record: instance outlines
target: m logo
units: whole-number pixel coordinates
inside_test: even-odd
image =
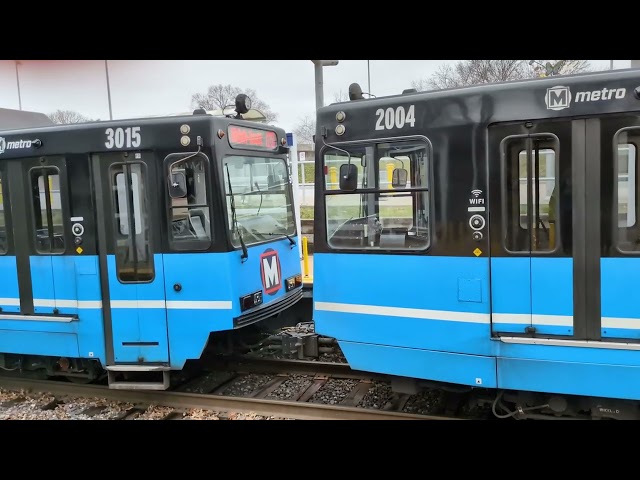
[[[572,98],[571,93],[569,87],[559,86],[555,86],[557,87],[548,88],[545,97],[545,102],[548,109],[553,110],[561,110],[569,108]]]
[[[262,283],[265,293],[269,295],[275,295],[280,289],[282,284],[281,279],[281,269],[277,251],[268,248],[260,257],[260,263]]]
[[[5,151],[6,146],[6,142],[4,138],[5,137],[0,137],[0,154],[4,153]]]

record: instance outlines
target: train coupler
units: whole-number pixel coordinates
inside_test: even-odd
[[[314,333],[308,333],[304,334],[297,334],[282,336],[282,355],[296,355],[300,359],[307,357],[317,358],[319,355],[318,335]]]

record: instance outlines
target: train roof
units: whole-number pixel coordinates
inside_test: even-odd
[[[494,95],[513,90],[524,91],[538,89],[543,85],[548,87],[552,84],[566,84],[570,86],[577,84],[597,83],[604,79],[614,81],[627,79],[631,77],[640,81],[640,69],[624,69],[608,70],[578,73],[569,75],[560,75],[530,78],[481,84],[418,92],[410,92],[371,98],[366,100],[391,100],[400,98],[413,97],[417,99],[427,99],[444,97],[451,98],[478,94],[487,95]],[[324,108],[354,102],[350,100],[333,103]]]
[[[410,131],[419,128],[436,128],[470,124],[488,125],[492,123],[590,115],[634,111],[640,111],[640,69],[621,69],[528,79],[422,92],[414,92],[375,98],[367,98],[336,103],[320,108],[317,113],[318,125],[327,127],[327,141],[346,141],[351,137],[367,135],[373,137],[388,135],[392,131]],[[412,128],[385,127],[383,122],[376,125],[380,112],[394,106],[403,108],[406,113],[410,107],[414,108],[415,122]],[[334,131],[337,124],[336,115],[340,110],[347,113],[344,123],[345,133],[339,137]]]
[[[267,152],[280,155],[288,152],[285,130],[280,127],[243,119],[239,119],[194,112],[193,114],[171,116],[121,119],[110,121],[94,121],[72,124],[39,126],[37,127],[0,131],[0,160],[15,158],[25,158],[33,156],[66,155],[93,153],[112,151],[145,150],[190,151],[197,146],[198,138],[202,138],[202,146],[210,146],[217,149],[248,150]],[[258,145],[247,143],[249,139],[241,136],[233,146],[229,143],[229,125],[234,125],[276,132],[276,148],[263,148],[267,145]],[[267,135],[258,140],[266,142]]]
[[[11,130],[55,125],[54,123],[48,116],[43,113],[39,112],[0,108],[0,130]]]
[[[82,122],[70,124],[56,124],[52,122],[40,124],[27,125],[21,128],[5,129],[0,126],[0,135],[12,136],[56,132],[67,132],[87,130],[98,128],[103,129],[111,127],[148,126],[184,123],[209,123],[225,125],[229,123],[239,123],[257,128],[273,130],[284,134],[284,128],[248,119],[240,118],[238,119],[222,115],[217,115],[210,113],[184,113],[183,114],[143,117],[126,118],[114,120],[103,120]]]

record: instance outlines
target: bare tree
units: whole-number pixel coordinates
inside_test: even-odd
[[[243,93],[249,96],[251,100],[253,109],[257,109],[265,115],[267,124],[277,121],[277,114],[273,112],[267,103],[260,99],[255,91],[251,89],[242,89],[229,85],[210,85],[206,93],[197,93],[192,95],[192,108],[202,107],[206,110],[224,109],[226,107],[235,105],[235,99],[238,94]]]
[[[349,97],[348,92],[343,92],[342,88],[339,91],[334,93],[333,100],[334,98],[334,103],[338,103],[342,102],[349,101]]]
[[[548,61],[526,60],[465,60],[457,62],[453,65],[449,64],[442,65],[429,79],[413,81],[412,87],[419,91],[445,89],[479,84],[509,81],[551,75],[580,73],[591,70],[589,62],[585,60],[556,60]]]
[[[53,123],[62,124],[68,124],[88,122],[93,121],[92,119],[85,116],[77,112],[69,110],[57,110],[47,115]]]
[[[411,87],[415,89],[420,92],[421,91],[426,91],[430,89],[429,85],[428,80],[422,79],[418,79],[420,80],[415,80],[411,82]]]
[[[563,75],[567,75],[592,71],[593,69],[587,60],[550,60],[544,61],[530,60],[529,63],[536,76]]]
[[[295,136],[296,136],[298,144],[313,144],[313,136],[315,133],[316,125],[316,121],[314,117],[307,115],[301,119],[297,125],[293,130]]]

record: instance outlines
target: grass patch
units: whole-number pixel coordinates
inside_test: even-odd
[[[301,206],[300,209],[300,213],[301,219],[306,220],[315,218],[314,217],[314,207],[306,206]]]
[[[382,219],[387,218],[412,218],[412,206],[383,206],[380,210],[380,216]],[[356,218],[360,216],[360,210],[358,206],[343,206],[339,207],[334,207],[329,209],[329,214],[332,219],[342,219],[346,220],[350,218]],[[300,214],[302,220],[314,219],[314,207],[306,206],[300,206]]]

